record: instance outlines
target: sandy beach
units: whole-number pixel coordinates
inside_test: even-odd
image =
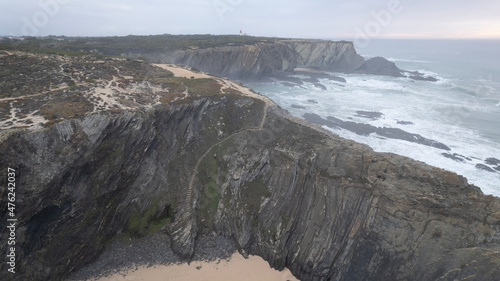
[[[293,281],[297,280],[287,268],[281,272],[271,268],[268,263],[258,256],[250,256],[246,259],[236,251],[229,260],[219,260],[208,263],[201,261],[192,262],[189,266],[187,263],[170,265],[167,266],[139,267],[124,273],[115,274],[111,276],[95,279],[98,281],[171,281],[207,281],[211,280],[230,281],[228,280],[251,281],[255,280],[264,281],[284,281],[288,280]]]

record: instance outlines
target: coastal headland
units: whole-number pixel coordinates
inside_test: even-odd
[[[80,272],[111,250],[119,251],[129,241],[143,242],[166,241],[147,245],[161,247],[174,261],[191,262],[207,253],[216,261],[234,253],[259,256],[277,271],[286,268],[299,280],[450,280],[458,279],[495,280],[500,272],[500,198],[485,195],[462,176],[398,155],[375,152],[367,146],[341,138],[317,126],[293,117],[269,99],[204,68],[217,60],[179,67],[170,63],[84,53],[77,55],[24,51],[20,49],[0,53],[0,100],[1,104],[0,169],[6,176],[10,168],[16,170],[16,274],[9,273],[6,262],[0,266],[0,280],[81,280]],[[349,42],[301,41],[272,43],[295,47],[299,64],[289,61],[278,70],[318,69],[315,57],[320,47],[333,64],[353,58]],[[180,49],[185,59],[200,59],[202,51],[215,54],[213,49]],[[0,219],[1,230],[8,224],[9,213],[4,207]],[[2,188],[2,207],[9,190]],[[0,248],[6,254],[8,244],[3,243]],[[258,44],[245,49],[267,48]],[[7,186],[8,178],[3,177],[2,187]]]

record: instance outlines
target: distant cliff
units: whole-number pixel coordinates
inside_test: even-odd
[[[352,42],[342,41],[306,40],[284,40],[261,42],[253,44],[228,44],[221,46],[206,48],[193,48],[180,50],[155,52],[126,52],[122,55],[137,57],[146,57],[151,60],[157,62],[180,64],[194,67],[202,71],[233,79],[246,80],[264,79],[278,75],[283,71],[292,72],[295,68],[302,67],[334,72],[384,75],[402,77],[405,71],[398,68],[392,63],[383,58],[366,60],[357,53]]]
[[[308,39],[290,39],[244,36],[222,35],[158,35],[154,36],[96,37],[61,37],[29,38],[25,41],[13,42],[4,39],[12,45],[12,49],[24,48],[30,51],[35,46],[51,53],[53,48],[71,55],[77,52],[85,52],[94,54],[119,55],[136,58],[148,58],[151,62],[180,64],[193,67],[208,73],[239,80],[256,80],[274,78],[280,78],[292,74],[294,68],[310,68],[323,71],[391,76],[396,77],[408,77],[415,80],[436,81],[434,77],[426,77],[421,73],[408,71],[400,69],[392,62],[380,57],[372,58],[366,60],[356,52],[353,42],[345,41],[316,40]]]
[[[0,159],[2,207],[0,219],[0,229],[6,230],[10,211],[7,207],[7,168],[14,169],[16,185],[16,276],[9,273],[5,261],[0,266],[0,280],[62,280],[70,273],[93,261],[113,237],[125,233],[136,239],[164,225],[175,252],[187,260],[191,258],[200,232],[207,230],[234,240],[240,250],[263,257],[275,268],[287,267],[302,280],[497,280],[500,273],[500,199],[487,196],[461,176],[401,156],[375,152],[368,147],[330,134],[294,118],[267,99],[221,79],[183,79],[144,63],[133,61],[92,61],[88,58],[47,57],[2,55],[2,62],[19,66],[23,62],[41,67],[17,69],[65,79],[74,79],[75,86],[29,97],[23,96],[2,97],[27,116],[36,116],[39,109],[24,101],[35,100],[52,110],[47,117],[81,106],[87,98],[86,109],[96,104],[95,109],[53,120],[36,129],[25,126],[1,131]],[[35,86],[52,88],[44,79]],[[7,243],[0,243],[1,253],[7,253]],[[97,81],[85,82],[95,75]],[[63,101],[64,107],[55,107]]]

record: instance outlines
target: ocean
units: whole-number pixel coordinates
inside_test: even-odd
[[[393,61],[400,68],[406,70],[415,70],[439,78],[437,82],[416,81],[406,78],[398,78],[370,75],[348,74],[334,73],[346,80],[345,84],[325,79],[319,79],[326,89],[317,88],[314,84],[306,82],[292,87],[283,82],[249,83],[245,85],[269,97],[293,115],[302,118],[307,114],[314,114],[342,122],[365,124],[384,129],[391,128],[406,132],[410,135],[444,144],[449,149],[387,136],[378,131],[366,134],[339,127],[324,127],[342,137],[366,144],[378,152],[389,152],[409,157],[437,167],[455,172],[466,177],[470,183],[480,187],[483,193],[500,197],[500,40],[407,40],[377,39],[362,48],[356,48],[358,53],[366,58],[381,56]]]

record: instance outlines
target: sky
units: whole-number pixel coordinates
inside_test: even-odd
[[[310,0],[306,1],[290,0],[200,0],[169,1],[165,0],[0,0],[0,35],[21,36],[40,36],[55,35],[78,36],[111,36],[169,34],[239,34],[240,30],[249,35],[262,36],[326,39],[400,38],[500,38],[500,1],[496,0],[417,0]]]

